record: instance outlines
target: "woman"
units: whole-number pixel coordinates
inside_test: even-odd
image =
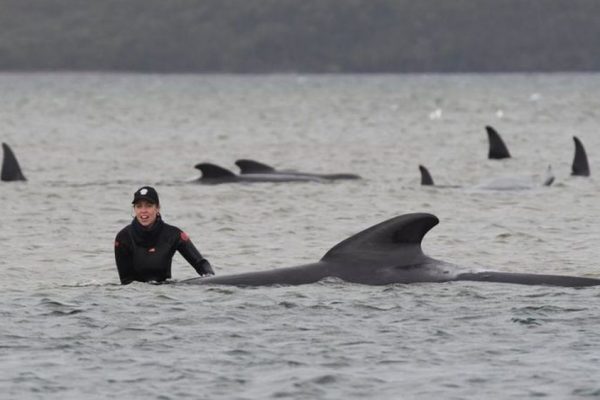
[[[155,189],[149,186],[144,186],[135,192],[132,202],[135,216],[131,224],[122,229],[116,236],[115,245],[115,259],[121,283],[125,285],[135,281],[147,282],[152,281],[161,282],[171,278],[171,265],[173,254],[177,251],[192,265],[199,275],[214,275],[211,265],[198,251],[187,234],[176,227],[164,223],[161,217],[159,198]]]

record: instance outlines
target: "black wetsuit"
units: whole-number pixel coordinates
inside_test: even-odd
[[[174,254],[177,250],[200,275],[214,274],[211,265],[200,253],[191,241],[188,235],[177,227],[166,224],[159,217],[150,229],[146,229],[134,218],[131,224],[122,229],[116,236],[115,245],[115,259],[121,283],[128,284],[135,280],[144,282],[153,281],[161,282],[171,278],[171,262]]]

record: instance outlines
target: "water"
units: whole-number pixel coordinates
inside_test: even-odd
[[[331,280],[307,286],[268,288],[191,287],[180,285],[119,284],[111,249],[115,234],[131,219],[130,203],[134,190],[147,183],[158,187],[165,220],[186,230],[220,275],[317,261],[332,245],[369,226],[404,212],[434,212],[442,222],[427,235],[422,246],[427,254],[456,264],[502,270],[600,277],[596,245],[600,237],[597,168],[600,75],[518,75],[238,76],[214,75],[38,74],[0,74],[0,138],[12,146],[29,181],[25,183],[0,183],[1,220],[0,295],[0,398],[290,399],[571,398],[600,398],[597,290],[476,283],[419,284],[372,287]],[[366,178],[356,182],[200,186],[189,182],[199,175],[192,165],[205,160],[233,169],[236,158],[254,158],[280,167],[317,172],[353,172]],[[486,124],[499,130],[514,157],[510,160],[487,161]],[[592,171],[591,179],[569,177],[576,134],[587,148]],[[480,182],[507,176],[525,177],[535,184],[531,190],[497,191],[480,189]],[[417,165],[425,164],[439,184],[461,184],[459,189],[422,188]],[[176,281],[196,276],[194,270],[177,254],[172,272]],[[539,186],[550,163],[557,178],[550,188]]]

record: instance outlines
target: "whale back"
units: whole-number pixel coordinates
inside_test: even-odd
[[[321,261],[347,260],[350,262],[356,259],[387,259],[402,259],[409,251],[411,261],[416,257],[424,257],[421,248],[422,239],[429,230],[439,223],[438,218],[432,214],[424,213],[412,213],[402,215],[382,222],[352,236],[339,243],[332,248],[322,257]]]
[[[233,179],[237,176],[234,173],[224,168],[214,164],[208,163],[200,163],[195,165],[195,168],[201,171],[202,175],[201,179]]]
[[[573,136],[574,141],[575,145],[575,152],[573,161],[572,166],[572,171],[571,175],[576,176],[590,176],[590,171],[586,151],[582,143],[577,137]]]
[[[6,143],[2,143],[3,153],[3,159],[2,168],[0,176],[0,180],[5,181],[25,181],[26,179],[22,172],[19,164],[12,150]]]
[[[510,158],[511,156],[504,142],[496,130],[490,126],[486,126],[485,128],[487,132],[489,145],[488,159],[497,159]]]
[[[271,173],[276,172],[274,168],[268,165],[254,160],[246,159],[240,159],[235,161],[235,163],[240,169],[240,174],[258,174]]]

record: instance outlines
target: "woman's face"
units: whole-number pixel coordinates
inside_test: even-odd
[[[156,220],[158,215],[159,215],[160,207],[156,205],[145,200],[140,200],[134,204],[133,209],[134,207],[135,216],[138,222],[144,227],[149,227],[153,225]]]

